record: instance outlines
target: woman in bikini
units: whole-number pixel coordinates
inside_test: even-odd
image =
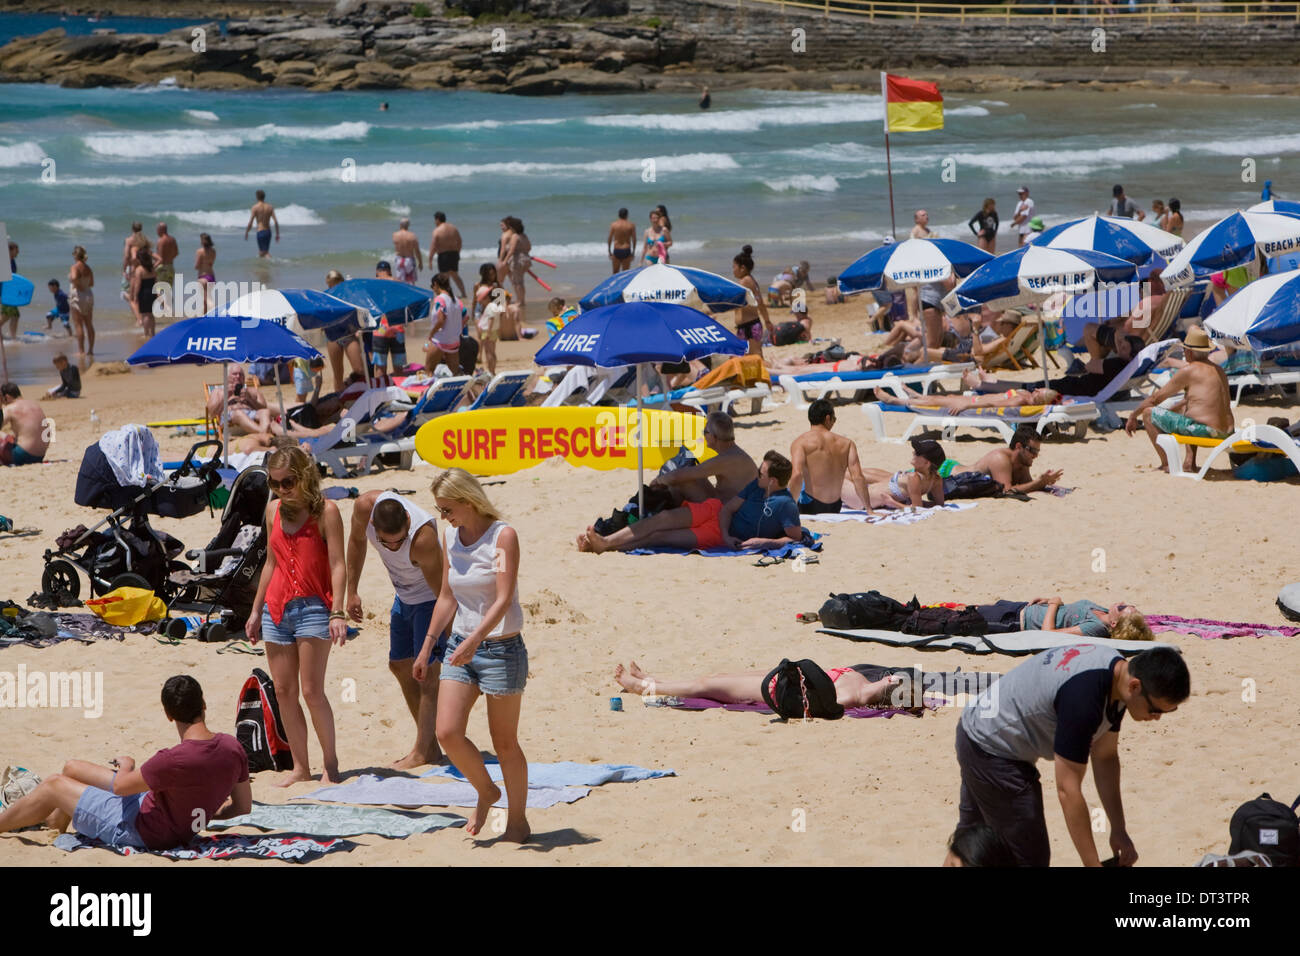
[[[764,330],[771,336],[773,329],[762,292],[758,284],[752,277],[754,266],[751,245],[745,245],[740,253],[733,258],[733,274],[737,281],[753,294],[757,306],[744,306],[736,310],[736,334],[742,339],[747,341],[749,354],[761,354]]]
[[[657,264],[661,261],[660,252],[663,252],[666,260],[666,246],[661,246],[663,238],[663,229],[657,209],[652,209],[649,213],[649,225],[644,232],[643,243],[644,261],[648,264]]]
[[[931,440],[912,439],[912,468],[891,473],[881,469],[863,469],[863,476],[869,484],[868,491],[872,507],[893,510],[910,508],[914,513],[928,496],[933,506],[942,506],[944,502],[943,478],[939,473],[947,457],[939,443]],[[843,507],[860,510],[865,507],[851,481],[846,480],[842,490]]]
[[[147,246],[140,246],[137,250],[129,293],[133,310],[146,337],[151,338],[155,333],[155,317],[153,311],[155,297],[154,288],[157,279],[153,256]]]
[[[669,264],[670,259],[669,252],[673,244],[672,233],[672,225],[665,206],[661,204],[656,207],[660,231],[660,239],[663,249],[661,264]]]
[[[445,364],[455,376],[460,374],[459,354],[462,325],[463,307],[451,291],[451,282],[447,273],[438,273],[432,279],[431,288],[436,294],[433,304],[433,321],[425,351],[424,365],[426,370],[435,369],[439,363]]]
[[[1027,389],[1015,388],[994,394],[970,395],[928,395],[922,394],[898,382],[897,387],[904,391],[905,395],[901,396],[887,392],[878,385],[874,390],[877,400],[885,404],[902,405],[912,408],[936,408],[955,415],[973,408],[997,408],[1061,404],[1062,396],[1058,391],[1046,388]]]
[[[643,671],[634,660],[626,669],[619,663],[613,676],[625,692],[645,696],[666,696],[704,698],[726,704],[763,702],[762,683],[768,671],[737,674],[720,674],[690,679],[661,680]],[[876,681],[869,681],[863,674],[851,667],[838,667],[825,670],[835,685],[837,703],[845,708],[872,707],[888,702],[891,691],[901,683],[901,678],[892,674]]]
[[[209,302],[209,288],[215,281],[214,268],[216,252],[211,236],[207,233],[200,233],[200,245],[196,251],[194,267],[197,279],[203,291],[204,309],[205,314],[212,308],[214,303]]]
[[[78,351],[85,356],[88,361],[93,362],[95,335],[93,320],[94,299],[93,294],[94,276],[93,271],[87,263],[87,253],[83,246],[77,245],[73,249],[74,261],[68,274],[69,286],[69,305],[74,333],[78,341]]]
[[[508,277],[512,286],[517,317],[516,328],[523,322],[526,316],[526,278],[532,264],[531,253],[531,242],[525,234],[523,222],[516,217],[508,216],[501,221],[503,233],[499,251],[499,261],[497,265],[498,278]]]
[[[343,524],[337,505],[322,495],[318,468],[310,456],[296,446],[279,446],[266,460],[269,487],[278,497],[267,506],[266,520],[269,531],[269,548],[245,631],[251,644],[265,638],[267,659],[295,767],[279,785],[311,780],[306,723],[298,694],[306,701],[323,755],[323,784],[340,782],[333,714],[324,684],[331,644],[344,645],[347,633],[344,608],[346,571]]]

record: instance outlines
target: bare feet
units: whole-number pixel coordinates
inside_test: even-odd
[[[428,764],[440,764],[444,758],[440,750],[436,748],[431,752],[423,754],[413,750],[390,765],[393,769],[402,770],[407,770]]]
[[[644,679],[648,679],[650,676],[640,667],[636,661],[631,661],[629,664],[629,672],[635,677]]]
[[[577,535],[576,540],[577,549],[581,552],[591,552],[591,549],[587,541],[587,536],[588,532],[583,531]]]
[[[879,386],[875,386],[873,391],[877,400],[882,403],[892,403],[893,397],[886,392]]]
[[[586,545],[585,549],[598,554],[610,550],[606,538],[595,532],[594,527],[590,527],[583,535]]]
[[[475,810],[466,827],[466,832],[473,836],[477,836],[482,830],[487,821],[488,815],[496,801],[500,799],[502,794],[500,788],[493,784],[487,794],[480,794]]]
[[[515,826],[509,825],[499,839],[504,842],[524,843],[528,841],[531,835],[531,829],[527,822],[525,821],[520,824]]]
[[[341,783],[343,778],[338,769],[337,764],[329,769],[328,767],[322,774],[320,782],[330,784],[337,784]]]
[[[631,671],[625,671],[622,664],[616,665],[615,678],[624,691],[640,695],[646,694],[647,681],[639,676],[639,670],[633,662]]]
[[[296,768],[288,772],[275,783],[275,787],[287,787],[297,783],[306,782],[312,780],[309,768]]]

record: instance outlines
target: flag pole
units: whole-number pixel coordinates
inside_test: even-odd
[[[884,70],[880,72],[885,147],[887,162],[887,173],[891,220],[891,238],[896,239],[896,228],[894,199],[892,185],[892,165],[890,153],[889,132],[888,97],[887,74]]]

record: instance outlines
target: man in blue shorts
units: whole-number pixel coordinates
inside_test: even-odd
[[[392,765],[395,769],[407,769],[444,760],[436,738],[437,695],[440,667],[449,634],[440,635],[424,681],[415,680],[412,666],[427,634],[443,575],[442,553],[435,519],[409,500],[391,491],[375,491],[361,495],[354,506],[347,550],[347,611],[356,623],[364,620],[358,588],[369,542],[377,550],[396,592],[390,615],[390,643],[389,666],[401,688],[417,729],[416,741],[410,752]]]
[[[1110,647],[1083,643],[1046,650],[1014,668],[962,712],[956,735],[956,748],[961,777],[958,830],[982,824],[990,825],[1011,848],[1021,866],[1047,866],[1051,860],[1040,777],[1034,763],[1039,759],[1054,759],[1056,789],[1070,837],[1084,866],[1101,866],[1093,836],[1091,815],[1081,787],[1090,759],[1097,793],[1110,825],[1110,846],[1120,866],[1132,866],[1139,856],[1127,831],[1119,783],[1118,731],[1126,711],[1137,721],[1153,721],[1174,711],[1190,695],[1190,676],[1180,654],[1171,647],[1154,647],[1128,660]]]
[[[211,732],[206,726],[203,693],[197,681],[185,674],[172,677],[162,687],[161,699],[166,717],[175,724],[181,743],[160,751],[138,768],[132,757],[117,757],[109,767],[78,760],[68,761],[62,773],[51,776],[0,814],[0,833],[43,823],[61,831],[71,824],[79,834],[115,846],[159,851],[187,845],[211,820],[228,818],[248,813],[252,807],[247,756],[241,744],[231,735]]]
[[[265,192],[257,189],[256,194],[257,201],[251,208],[249,221],[246,227],[244,239],[247,240],[248,234],[255,222],[259,228],[256,236],[260,257],[269,259],[272,234],[271,223],[274,222],[275,228],[274,238],[277,243],[280,239],[279,224],[273,206],[265,201]]]

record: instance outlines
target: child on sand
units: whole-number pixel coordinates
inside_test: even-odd
[[[417,681],[423,681],[440,636],[451,626],[452,636],[446,645],[437,698],[436,736],[444,752],[478,793],[478,805],[465,831],[474,837],[482,832],[489,811],[502,795],[488,773],[478,747],[465,736],[469,713],[480,694],[487,696],[488,725],[508,796],[508,812],[503,841],[525,843],[531,834],[526,817],[528,766],[517,736],[519,717],[528,671],[528,654],[521,634],[523,619],[517,585],[520,551],[517,532],[504,522],[473,476],[455,467],[436,476],[431,487],[440,516],[446,521],[442,585],[424,643],[411,671]]]
[[[54,356],[52,363],[60,375],[61,383],[47,390],[46,395],[51,398],[65,397],[70,398],[79,398],[82,388],[79,370],[70,364],[65,354],[61,353]]]
[[[265,636],[268,663],[295,766],[280,786],[311,779],[306,724],[298,693],[307,703],[322,751],[324,764],[323,783],[340,782],[333,715],[325,690],[325,675],[331,643],[344,644],[347,631],[344,608],[346,572],[343,524],[336,503],[323,498],[316,463],[297,446],[280,446],[267,457],[268,485],[277,496],[266,510],[270,546],[245,630],[251,644]]]

